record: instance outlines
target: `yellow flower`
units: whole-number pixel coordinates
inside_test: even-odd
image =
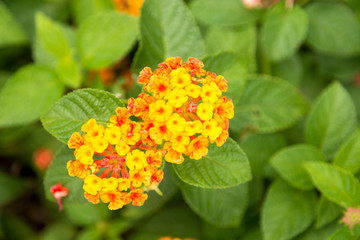
[[[181,134],[173,134],[170,139],[170,142],[173,144],[171,145],[174,150],[178,152],[184,152],[186,151],[186,147],[189,143],[190,142],[190,138],[189,137],[184,135],[185,134],[179,133]]]
[[[213,142],[215,141],[218,136],[222,133],[222,128],[218,126],[218,124],[216,120],[215,119],[211,119],[211,120],[204,122],[202,128],[202,135],[205,137],[209,137],[210,141]]]
[[[201,91],[201,87],[197,85],[193,84],[189,84],[185,89],[188,96],[193,97],[191,98],[196,98],[200,96]]]
[[[178,108],[182,106],[186,101],[187,103],[188,97],[186,91],[183,89],[174,89],[168,96],[168,101],[173,107]]]
[[[215,83],[212,82],[212,83],[204,85],[201,90],[201,94],[200,95],[203,101],[203,102],[208,103],[215,103],[221,95],[222,94],[218,87],[217,87]]]
[[[129,152],[130,148],[124,141],[120,141],[116,146],[115,148],[118,155],[123,156],[124,156]]]
[[[116,190],[118,186],[118,179],[114,178],[115,177],[111,177],[109,178],[105,178],[101,179],[101,184],[103,187],[102,191],[104,191],[104,192]]]
[[[142,169],[148,165],[148,162],[147,164],[145,153],[137,149],[136,149],[126,155],[126,164],[129,168],[131,170],[135,169],[138,170]]]
[[[213,115],[213,111],[214,109],[212,105],[208,103],[200,103],[197,108],[197,114],[201,120],[205,121],[211,119]]]
[[[196,134],[196,133],[200,133],[202,130],[202,125],[201,121],[197,120],[196,120],[192,122],[186,122],[185,131],[186,135],[188,136],[192,136]]]
[[[184,118],[180,117],[180,115],[176,113],[174,113],[169,119],[166,126],[172,132],[183,132],[186,125],[186,120]]]
[[[173,111],[173,109],[170,104],[167,103],[163,100],[159,100],[155,102],[150,104],[149,109],[150,119],[157,122],[165,122],[171,115]]]
[[[93,159],[94,151],[90,146],[86,145],[82,145],[79,149],[76,150],[74,154],[75,154],[76,159],[80,161],[81,163],[85,165],[89,165],[93,163]]]
[[[191,141],[191,142],[188,146],[188,151],[190,154],[190,158],[192,159],[196,159],[196,160],[200,159],[208,153],[208,140],[207,138],[203,136],[200,136]]]
[[[171,71],[170,75],[171,79],[171,83],[172,87],[178,88],[182,88],[190,84],[191,82],[191,78],[190,74],[185,70],[187,69],[180,67],[182,68],[178,68],[175,70]]]
[[[119,143],[121,138],[121,132],[119,127],[111,124],[111,125],[107,126],[109,127],[105,129],[104,136],[105,138],[110,144],[115,145]]]
[[[83,189],[87,192],[92,195],[96,195],[102,189],[101,180],[98,176],[94,175],[88,175],[84,180],[84,184]]]
[[[109,143],[108,142],[105,138],[101,137],[96,137],[98,138],[91,139],[93,140],[91,145],[95,152],[100,153],[104,152],[104,150],[108,147]]]

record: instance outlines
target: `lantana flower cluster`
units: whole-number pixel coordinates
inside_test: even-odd
[[[164,62],[153,72],[147,67],[142,70],[138,78],[138,82],[145,85],[144,90],[137,98],[129,98],[127,107],[118,107],[115,115],[111,116],[109,122],[106,127],[97,123],[95,119],[91,119],[81,127],[82,135],[78,132],[73,133],[68,142],[68,147],[75,149],[74,153],[76,160],[70,160],[67,165],[69,175],[81,178],[84,182],[85,198],[95,204],[100,202],[109,203],[108,207],[112,210],[118,209],[129,203],[140,207],[148,197],[145,191],[156,190],[163,177],[163,159],[169,162],[179,164],[184,161],[184,155],[197,160],[208,154],[209,143],[215,143],[218,147],[224,144],[228,136],[229,119],[233,118],[233,102],[221,94],[227,90],[227,82],[223,76],[208,72],[202,69],[204,64],[196,58],[189,58],[187,63],[182,64],[181,57],[169,58]],[[139,121],[134,121],[135,116]]]

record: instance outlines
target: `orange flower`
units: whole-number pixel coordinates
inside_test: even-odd
[[[191,142],[188,147],[188,152],[190,153],[190,157],[197,160],[200,159],[208,153],[208,139],[202,136],[200,136],[191,141]]]
[[[115,7],[118,11],[126,13],[131,15],[138,16],[140,15],[140,10],[144,0],[113,0]]]

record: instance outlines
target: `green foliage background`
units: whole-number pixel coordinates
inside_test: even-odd
[[[111,0],[0,0],[0,239],[157,239],[162,236],[202,239],[276,240],[287,239],[360,239],[359,230],[349,230],[340,220],[347,207],[360,207],[360,134],[359,130],[360,102],[360,2],[356,0],[296,0],[266,1],[262,7],[249,9],[239,0],[146,0],[138,17],[118,12]],[[198,57],[205,63],[205,69],[223,75],[228,81],[229,89],[226,95],[234,100],[235,116],[230,122],[230,138],[221,149],[210,145],[209,154],[199,161],[186,160],[182,165],[165,164],[165,179],[160,185],[163,196],[151,191],[144,207],[127,206],[119,211],[109,211],[104,204],[92,205],[83,198],[82,181],[67,175],[66,163],[74,154],[64,145],[72,133],[78,130],[91,117],[105,125],[116,108],[141,91],[141,86],[133,82],[142,68],[148,66],[153,69],[169,56]],[[46,173],[34,165],[33,154],[38,148],[50,148],[56,156]],[[69,188],[69,196],[64,199],[64,212],[58,212],[55,200],[49,192],[49,187],[59,181]],[[109,67],[115,77],[109,82],[104,81],[101,70]]]

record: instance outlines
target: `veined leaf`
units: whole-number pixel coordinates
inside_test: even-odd
[[[291,239],[305,230],[310,226],[315,216],[314,213],[314,208],[316,201],[316,195],[314,191],[302,191],[294,189],[283,181],[279,180],[272,184],[267,194],[261,214],[261,226],[265,240]]]
[[[39,117],[51,107],[61,96],[64,90],[64,86],[53,71],[45,66],[32,64],[21,68],[9,79],[1,89],[0,94],[0,126],[5,127],[31,123],[39,119]]]
[[[287,82],[281,79],[264,75],[252,75],[247,78],[247,83],[239,102],[235,107],[235,114],[234,118],[230,120],[230,125],[233,131],[239,132],[245,129],[251,129],[257,132],[264,133],[268,133],[278,131],[287,128],[296,122],[303,114],[305,110],[305,104],[303,98],[297,89]]]
[[[119,106],[123,106],[119,99],[110,93],[105,91],[93,89],[82,89],[73,92],[63,97],[45,114],[41,118],[44,128],[62,142],[66,143],[70,137],[72,133],[80,131],[82,125],[92,118],[94,118],[99,123],[104,125],[108,123],[111,115],[115,115],[115,109]]]
[[[332,166],[330,164],[318,162],[308,162],[304,164],[305,168],[309,174],[314,184],[325,197],[341,206],[346,207],[358,207],[360,204],[360,184],[358,180],[349,172],[338,167]]]
[[[335,82],[324,90],[316,100],[307,118],[305,128],[305,138],[307,142],[320,148],[328,158],[332,158],[336,151],[343,141],[353,133],[356,129],[356,110],[351,98],[344,88],[339,83]]]
[[[214,144],[210,144],[208,154],[200,160],[197,160],[186,158],[184,162],[180,164],[173,164],[174,170],[182,181],[194,186],[204,188],[221,188],[232,187],[248,181],[252,178],[249,164],[246,155],[237,143],[230,138],[229,138],[222,147],[218,147]]]
[[[178,180],[184,199],[192,209],[195,212],[207,221],[216,226],[227,227],[234,227],[238,226],[246,209],[248,201],[248,184],[241,184],[234,187],[222,189],[209,189],[201,188],[189,185],[180,180]]]
[[[136,18],[129,15],[112,11],[101,12],[88,18],[80,24],[77,41],[77,47],[83,66],[92,69],[99,69],[107,66],[122,58],[126,54],[129,52],[135,43],[138,30],[137,24],[138,22]]]
[[[294,54],[299,47],[305,39],[307,33],[308,27],[308,19],[306,13],[299,7],[295,5],[292,9],[286,8],[284,2],[280,2],[268,11],[265,17],[264,21],[264,25],[262,30],[260,34],[261,40],[265,51],[268,57],[272,60],[277,61],[282,60]]]
[[[141,11],[140,24],[141,36],[139,49],[136,54],[132,68],[133,68],[133,72],[138,73],[146,66],[150,67],[153,69],[160,63],[169,57],[173,57],[180,56],[185,62],[188,57],[202,57],[204,54],[204,45],[200,31],[195,21],[183,1],[179,0],[164,0],[160,1],[154,0],[147,0],[143,5]]]
[[[282,177],[286,181],[291,185],[296,188],[303,190],[308,190],[314,187],[309,176],[306,171],[303,167],[303,162],[314,162],[321,161],[325,163],[326,159],[322,152],[316,148],[310,145],[303,144],[299,144],[286,148],[284,148],[273,156],[270,161],[272,165]]]

